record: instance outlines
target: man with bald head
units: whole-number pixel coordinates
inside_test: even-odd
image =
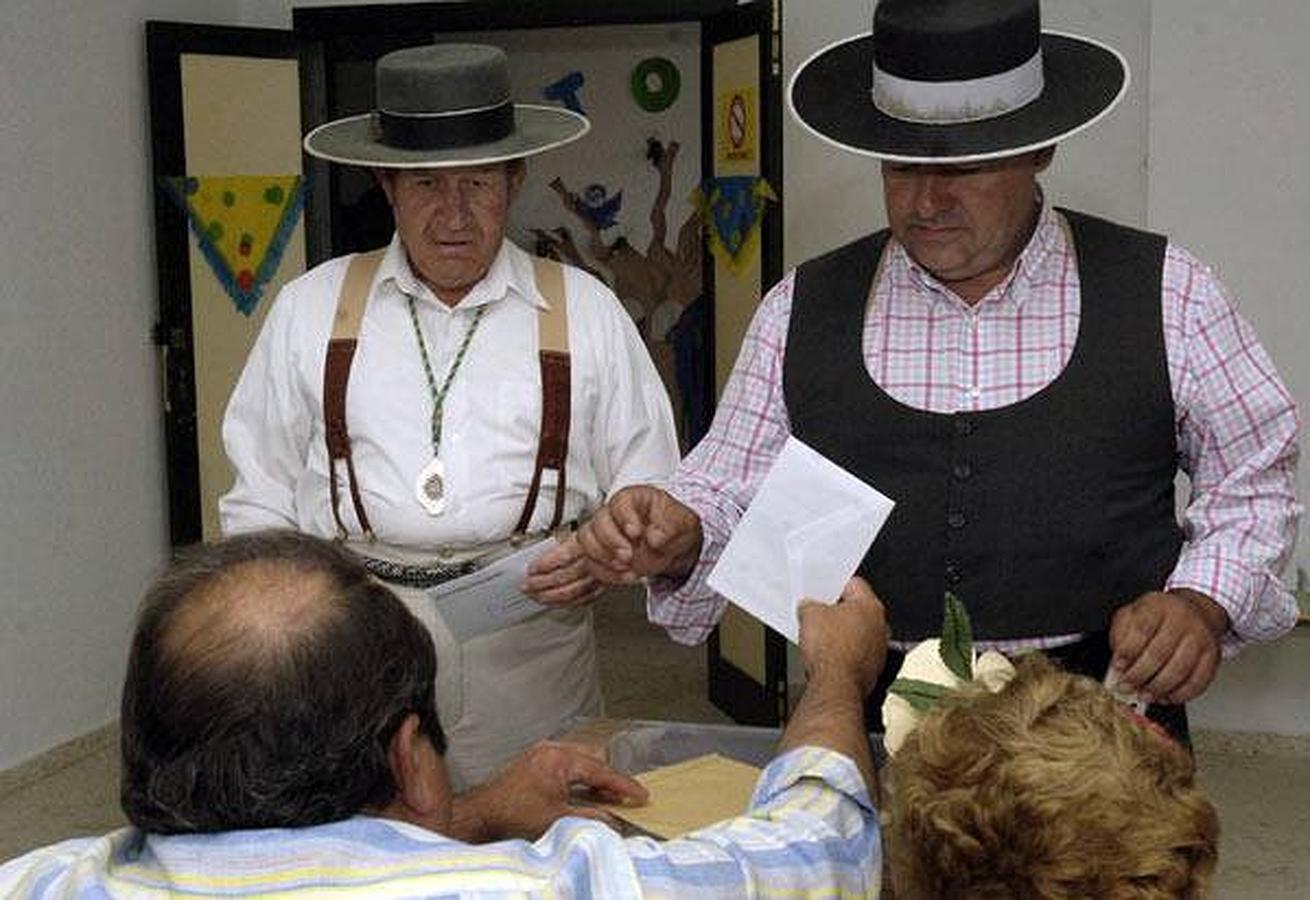
[[[802,653],[813,668],[810,689],[782,740],[783,755],[765,770],[748,813],[668,844],[619,836],[602,810],[569,802],[579,788],[608,801],[645,800],[645,789],[576,746],[539,742],[481,787],[454,796],[443,760],[446,744],[435,700],[436,658],[431,637],[400,600],[343,547],[305,534],[265,530],[192,550],[160,576],[145,595],[131,649],[122,702],[122,806],[132,826],[102,837],[70,840],[0,866],[0,897],[129,896],[181,893],[267,896],[287,892],[404,896],[586,895],[610,898],[667,894],[732,897],[754,893],[763,885],[863,895],[877,891],[880,856],[877,819],[868,796],[873,771],[859,705],[881,670],[886,637],[881,605],[863,582],[852,581],[844,602],[832,608],[806,608],[802,618]]]

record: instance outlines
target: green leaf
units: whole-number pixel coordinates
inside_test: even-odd
[[[964,681],[973,680],[972,665],[973,644],[970,620],[963,604],[951,591],[945,594],[945,604],[942,635],[939,652],[943,662],[951,672]]]
[[[944,697],[951,693],[951,689],[941,685],[914,679],[897,678],[889,688],[889,692],[903,698],[918,712],[925,713]]]

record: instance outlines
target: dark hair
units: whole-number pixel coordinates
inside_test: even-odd
[[[207,832],[267,827],[297,827],[340,820],[393,799],[397,789],[387,760],[388,743],[408,714],[415,713],[439,754],[446,750],[433,695],[437,661],[430,636],[393,593],[373,580],[354,556],[328,541],[288,531],[264,531],[186,550],[157,578],[142,601],[122,695],[122,806],[129,820],[142,830],[158,833]],[[263,602],[291,613],[260,622]]]

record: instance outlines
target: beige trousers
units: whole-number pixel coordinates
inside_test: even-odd
[[[503,629],[460,643],[446,626],[440,606],[425,590],[388,585],[433,636],[437,660],[436,698],[439,717],[449,742],[445,761],[456,792],[480,784],[531,743],[559,733],[578,717],[599,715],[602,711],[591,608],[545,611]],[[431,560],[376,544],[358,545],[353,548],[370,555],[413,564]]]

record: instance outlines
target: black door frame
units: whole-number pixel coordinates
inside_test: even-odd
[[[170,543],[175,547],[198,542],[203,538],[203,526],[190,265],[190,239],[186,213],[159,188],[164,178],[186,175],[181,59],[185,53],[277,59],[296,59],[300,47],[292,31],[155,21],[146,21],[146,44],[151,136],[151,181],[153,197],[159,313],[151,339],[159,349],[161,361]]]

